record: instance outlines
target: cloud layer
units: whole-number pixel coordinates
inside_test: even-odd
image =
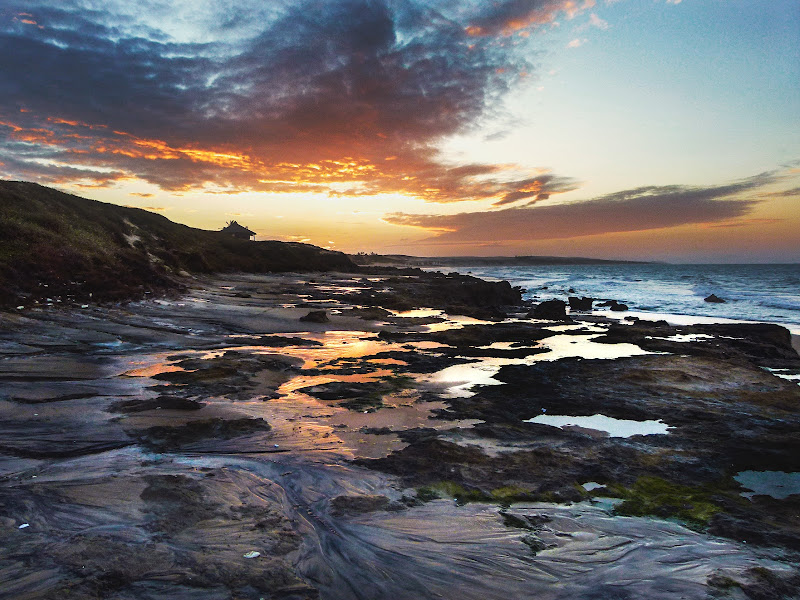
[[[643,187],[619,192],[580,202],[567,204],[513,208],[487,212],[473,212],[450,215],[426,215],[397,213],[387,216],[385,220],[393,224],[417,227],[436,233],[434,237],[423,240],[423,244],[476,244],[498,240],[511,241],[528,241],[578,237],[611,233],[650,230],[692,224],[722,223],[749,214],[760,200],[736,197],[776,182],[780,175],[772,171],[731,184],[706,187],[674,186]]]
[[[458,4],[404,0],[302,0],[264,3],[245,1],[236,12],[217,1],[198,2],[65,0],[59,3],[13,0],[0,9],[0,153],[0,174],[54,183],[73,182],[102,186],[124,178],[139,178],[171,191],[207,186],[231,190],[308,191],[342,194],[404,193],[439,202],[490,198],[500,204],[543,198],[576,187],[569,179],[521,172],[507,165],[452,165],[444,162],[435,147],[444,138],[469,129],[490,111],[529,66],[501,39],[510,31],[533,27],[592,5],[556,0],[514,0]]]

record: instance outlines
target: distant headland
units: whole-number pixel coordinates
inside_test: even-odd
[[[488,267],[507,266],[577,265],[647,264],[653,264],[649,262],[600,259],[581,257],[540,256],[461,256],[439,257],[423,257],[407,255],[383,255],[371,253],[359,253],[349,256],[356,264],[364,266],[431,267],[449,267],[484,266]]]

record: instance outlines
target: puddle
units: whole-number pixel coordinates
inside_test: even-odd
[[[382,365],[408,366],[408,363],[402,360],[391,358],[381,358],[377,359],[368,359],[365,361],[371,364]]]
[[[488,350],[509,350],[530,349],[535,347],[533,346],[526,345],[520,342],[512,341],[510,342],[494,342],[488,345],[482,346],[478,346],[479,349]]]
[[[593,497],[590,501],[591,505],[604,511],[608,513],[613,514],[615,508],[625,500],[621,498],[605,497]]]
[[[714,336],[707,334],[674,334],[676,335],[662,337],[654,336],[646,336],[646,339],[651,339],[667,341],[679,342],[683,343],[688,342],[692,342],[713,339]]]
[[[131,377],[152,377],[159,374],[165,373],[186,371],[185,369],[175,365],[163,363],[159,363],[157,364],[130,370],[123,373],[122,376]]]
[[[442,386],[446,388],[441,395],[446,398],[465,398],[473,396],[475,392],[471,391],[472,386],[483,385],[502,385],[503,383],[492,378],[499,370],[502,365],[497,361],[486,360],[473,363],[455,365],[444,369],[422,379],[421,380],[434,386]],[[512,361],[502,361],[506,364],[511,364]]]
[[[633,344],[626,343],[612,344],[605,344],[591,341],[602,334],[592,334],[590,335],[555,335],[541,341],[540,346],[548,349],[548,352],[537,354],[525,360],[538,361],[552,361],[564,358],[579,357],[585,359],[616,359],[639,355],[654,354]]]
[[[424,378],[421,380],[436,386],[445,386],[444,398],[465,398],[474,395],[472,387],[482,385],[501,385],[502,383],[493,378],[503,365],[531,365],[538,361],[553,361],[565,358],[577,357],[587,359],[614,359],[639,355],[654,354],[635,345],[626,343],[614,344],[595,343],[591,340],[602,334],[578,335],[555,335],[540,341],[532,348],[547,348],[547,351],[522,358],[487,358],[466,364],[452,366]],[[512,342],[497,342],[481,348],[486,349],[504,349],[519,348]]]
[[[796,381],[800,386],[800,374],[794,370],[786,369],[777,369],[762,367],[765,370],[780,378],[791,381]]]
[[[766,471],[743,471],[734,476],[735,480],[750,491],[741,493],[741,496],[751,499],[757,495],[765,495],[777,499],[784,499],[791,495],[800,494],[800,472]]]
[[[467,325],[487,325],[494,324],[490,321],[486,321],[464,316],[452,315],[446,315],[447,320],[442,322],[430,324],[426,325],[428,331],[433,333],[438,332],[457,329],[460,329]]]
[[[371,332],[355,331],[327,331],[303,333],[303,337],[312,341],[321,342],[323,346],[315,346],[281,347],[277,353],[297,358],[304,360],[303,369],[314,368],[326,362],[337,359],[359,358],[389,351],[403,351],[402,345],[388,342],[378,339],[377,334]],[[434,342],[422,342],[413,344],[416,351],[440,348],[442,344]],[[284,334],[289,338],[295,334]]]
[[[254,352],[258,354],[272,354],[297,358],[303,360],[302,368],[306,369],[315,368],[322,364],[335,359],[359,358],[390,350],[400,349],[398,345],[390,344],[378,339],[376,334],[370,332],[356,331],[326,331],[322,332],[302,332],[302,338],[311,342],[320,342],[323,346],[302,344],[272,348],[261,346],[234,346],[203,353],[202,358],[208,359],[223,355],[227,351]],[[297,333],[275,333],[273,337],[282,337],[295,338]]]
[[[525,420],[524,422],[543,424],[564,429],[579,428],[595,430],[607,433],[609,437],[616,437],[625,438],[637,435],[648,435],[667,434],[669,426],[660,420],[639,421],[618,419],[599,414],[588,416],[573,416],[551,415],[542,414],[530,419]]]
[[[546,327],[545,329],[552,332],[575,331],[580,330],[595,333],[605,333],[608,327],[604,327],[595,325],[591,325],[584,322],[576,324],[571,324],[557,325]]]
[[[332,285],[316,285],[315,290],[323,292],[329,292],[347,294],[355,294],[361,291],[370,289],[367,287],[351,285]]]
[[[583,484],[582,485],[583,489],[588,492],[605,487],[604,485],[596,482],[587,482]]]
[[[440,309],[422,308],[418,309],[403,311],[388,310],[396,317],[408,318],[418,318],[437,317],[444,316],[444,311]]]

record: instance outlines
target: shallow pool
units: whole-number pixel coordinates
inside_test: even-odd
[[[669,426],[661,420],[651,420],[641,421],[617,419],[600,414],[588,416],[571,416],[542,414],[524,421],[526,422],[542,424],[560,428],[577,427],[605,432],[611,437],[627,438],[636,435],[645,435],[668,434]]]

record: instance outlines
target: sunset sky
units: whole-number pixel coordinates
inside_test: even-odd
[[[422,255],[504,255],[537,254],[698,262],[800,262],[800,3],[795,0],[177,0],[0,0],[0,177],[38,182],[90,198],[156,211],[179,223],[216,230],[233,218],[258,233],[258,238],[303,241],[339,250]]]

